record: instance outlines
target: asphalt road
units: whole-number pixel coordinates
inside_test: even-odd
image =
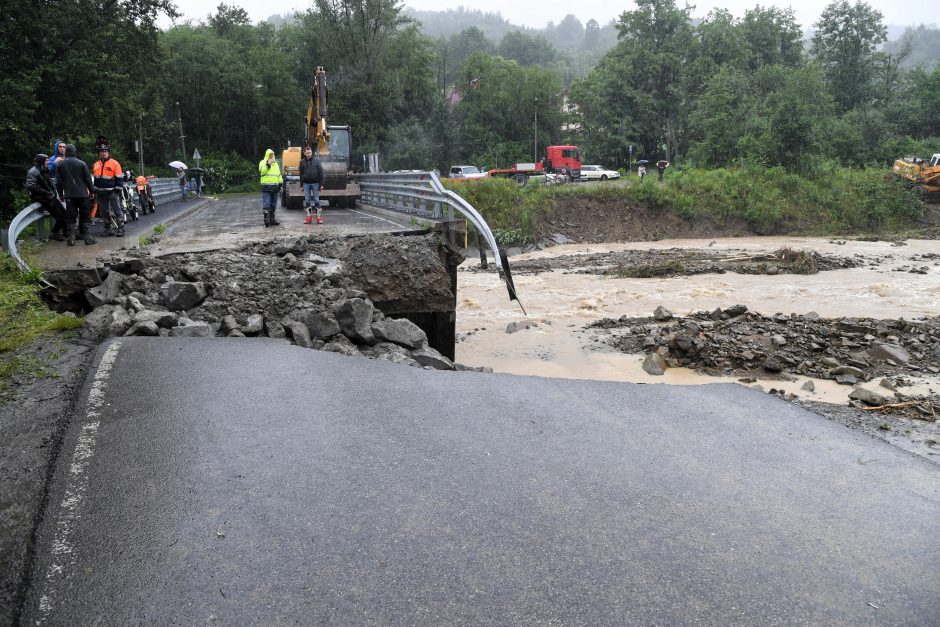
[[[38,542],[36,568],[22,623],[75,624],[788,624],[940,624],[940,467],[767,395],[733,385],[681,387],[535,378],[470,372],[429,371],[295,347],[276,340],[123,338],[101,346],[63,448]]]

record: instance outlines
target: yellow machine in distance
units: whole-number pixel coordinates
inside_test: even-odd
[[[323,169],[324,179],[321,184],[320,198],[329,202],[330,207],[354,208],[361,195],[360,189],[349,171],[351,148],[351,128],[347,126],[331,126],[327,125],[328,95],[325,69],[318,65],[315,75],[304,123],[304,145],[287,147],[282,154],[282,167],[285,184],[282,193],[282,205],[289,209],[303,207],[304,195],[299,176],[299,168],[303,147],[311,146],[320,160]]]
[[[893,167],[893,171],[900,176],[913,182],[922,193],[929,194],[940,194],[940,152],[933,155],[929,161],[915,157],[908,157],[896,160]]]

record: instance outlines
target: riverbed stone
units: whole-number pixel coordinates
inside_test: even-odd
[[[117,305],[114,309],[109,320],[108,334],[113,337],[122,336],[132,326],[133,322],[132,318],[129,312],[121,306]]]
[[[248,316],[246,323],[241,329],[247,336],[255,336],[261,333],[264,327],[264,318],[262,314],[253,314]]]
[[[879,406],[885,404],[886,400],[886,397],[874,391],[858,386],[848,395],[850,399],[858,400],[870,406]]]
[[[900,364],[906,364],[910,362],[911,356],[909,352],[899,345],[884,343],[875,343],[867,349],[867,353],[872,359],[890,360]]]
[[[124,336],[159,336],[160,332],[159,326],[154,321],[145,321],[141,322],[136,322],[125,332]]]
[[[763,361],[762,365],[763,369],[769,372],[773,373],[777,373],[783,371],[783,367],[779,358],[775,356],[769,356]]]
[[[653,312],[653,316],[654,320],[662,322],[667,321],[673,318],[673,313],[664,307],[659,305]]]
[[[651,375],[660,376],[664,374],[667,368],[667,365],[663,357],[657,352],[647,354],[643,362],[642,367],[644,371]]]

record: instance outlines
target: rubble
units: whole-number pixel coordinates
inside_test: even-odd
[[[152,257],[141,251],[108,262],[105,280],[91,286],[87,275],[72,283],[84,293],[85,324],[80,333],[87,339],[127,335],[183,337],[267,337],[282,339],[303,347],[377,359],[419,367],[454,370],[456,365],[429,345],[425,332],[409,319],[391,317],[372,300],[376,295],[393,310],[416,306],[419,311],[453,311],[455,302],[436,239],[367,236],[331,240],[302,237],[250,245],[243,249]],[[422,302],[415,305],[414,294],[420,294]],[[68,294],[59,302],[66,302],[75,296]],[[330,254],[343,254],[342,260]]]

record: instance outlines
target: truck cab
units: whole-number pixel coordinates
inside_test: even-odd
[[[578,180],[581,176],[581,157],[580,152],[577,146],[569,145],[553,146],[546,146],[546,156],[544,160],[544,171],[552,173],[562,173],[567,175],[573,180]]]

